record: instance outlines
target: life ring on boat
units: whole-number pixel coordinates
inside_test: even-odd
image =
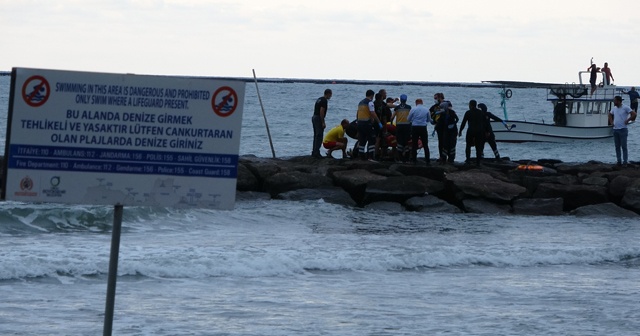
[[[507,98],[511,98],[512,96],[512,91],[511,89],[507,89],[505,92],[505,97]]]
[[[517,166],[516,170],[523,171],[543,171],[544,169],[544,167],[539,165],[529,164],[522,164]]]

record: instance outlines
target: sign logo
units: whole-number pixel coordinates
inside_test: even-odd
[[[27,79],[23,85],[22,90],[22,96],[26,104],[33,107],[38,107],[42,105],[47,101],[49,97],[51,92],[49,83],[45,78],[41,76],[35,75]]]
[[[216,90],[213,95],[212,100],[212,106],[213,110],[218,116],[225,117],[230,116],[236,109],[239,103],[237,93],[232,88],[227,86],[223,86]]]
[[[33,192],[31,191],[34,186],[34,181],[28,176],[26,176],[21,179],[20,183],[20,187],[21,191],[18,191],[14,192],[15,196],[37,196],[37,192]]]
[[[58,187],[59,186],[61,182],[61,178],[58,176],[54,176],[50,178],[50,182],[51,188],[42,190],[42,191],[46,196],[51,197],[62,197],[66,192],[66,190],[63,190]]]

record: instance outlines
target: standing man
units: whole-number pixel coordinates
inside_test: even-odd
[[[370,159],[368,160],[373,161],[375,150],[375,136],[373,128],[374,121],[378,127],[383,128],[375,112],[373,100],[375,93],[373,90],[367,90],[365,99],[361,100],[358,105],[357,112],[358,141],[359,147],[359,157],[363,160]]]
[[[492,129],[491,122],[492,120],[501,122],[505,127],[509,130],[505,121],[498,117],[493,114],[494,113],[489,112],[487,107],[484,103],[480,103],[477,107],[484,112],[486,122],[485,125],[485,140],[490,146],[493,152],[496,159],[500,161],[500,156],[495,139],[495,135]]]
[[[611,85],[611,82],[615,80],[614,79],[610,68],[608,67],[608,63],[606,62],[605,61],[604,66],[601,70],[605,75],[605,85]]]
[[[477,108],[477,102],[474,100],[469,100],[469,109],[464,115],[458,135],[460,138],[467,122],[469,122],[469,127],[466,134],[466,146],[465,150],[466,158],[466,162],[470,163],[471,146],[475,144],[476,154],[476,165],[479,165],[482,158],[485,139],[485,129],[486,119],[484,114],[481,110]]]
[[[613,125],[613,132],[617,163],[618,167],[624,163],[625,167],[628,163],[628,153],[627,144],[628,130],[627,125],[636,119],[637,113],[627,106],[622,104],[623,100],[621,96],[614,96],[614,106],[609,113],[609,123]],[[622,150],[622,161],[621,158],[621,148]]]
[[[332,93],[331,89],[326,89],[323,96],[318,98],[315,103],[314,109],[314,113],[312,117],[312,122],[314,135],[313,142],[312,153],[312,157],[317,158],[322,158],[322,155],[320,153],[320,147],[323,141],[323,134],[325,127],[326,129],[325,119],[328,107],[328,100],[332,97]]]
[[[631,87],[630,91],[628,91],[622,90],[623,93],[629,95],[631,109],[637,113],[638,111],[638,103],[640,99],[640,95],[636,89],[635,87]]]
[[[433,99],[434,97],[434,103],[429,110],[433,125],[437,124],[437,123],[444,110],[440,105],[445,99],[443,93],[435,93]],[[443,152],[443,143],[444,145],[443,133],[444,129],[436,127],[435,130],[437,134],[438,144],[438,152],[441,153]],[[437,159],[440,161],[440,158]],[[445,162],[440,162],[443,163]]]
[[[430,154],[428,144],[428,138],[427,125],[432,122],[430,115],[429,109],[423,105],[423,99],[415,99],[416,106],[409,112],[408,120],[412,126],[411,130],[412,144],[412,152],[411,161],[416,164],[417,160],[417,151],[419,138],[422,142],[423,148],[425,152],[425,159],[426,165],[430,165]]]
[[[404,162],[408,161],[409,151],[408,142],[411,136],[411,124],[408,120],[408,116],[411,110],[411,106],[406,103],[408,97],[404,93],[400,97],[400,104],[394,110],[391,121],[396,120],[396,138],[397,142],[396,149],[397,160]]]

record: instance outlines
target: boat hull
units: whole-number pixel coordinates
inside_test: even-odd
[[[568,142],[586,140],[592,140],[605,139],[613,137],[613,131],[611,126],[583,127],[559,126],[548,124],[519,121],[508,121],[507,125],[515,125],[508,131],[501,122],[491,122],[495,137],[497,142],[511,142],[515,143],[526,142]]]

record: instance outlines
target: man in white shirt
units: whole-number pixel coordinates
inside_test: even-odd
[[[614,96],[614,106],[609,113],[609,123],[613,125],[613,132],[615,147],[617,162],[618,166],[628,164],[628,153],[627,144],[628,130],[627,125],[631,122],[635,121],[637,113],[628,106],[622,104],[623,98],[620,96]],[[622,161],[621,158],[621,148],[622,150]]]

